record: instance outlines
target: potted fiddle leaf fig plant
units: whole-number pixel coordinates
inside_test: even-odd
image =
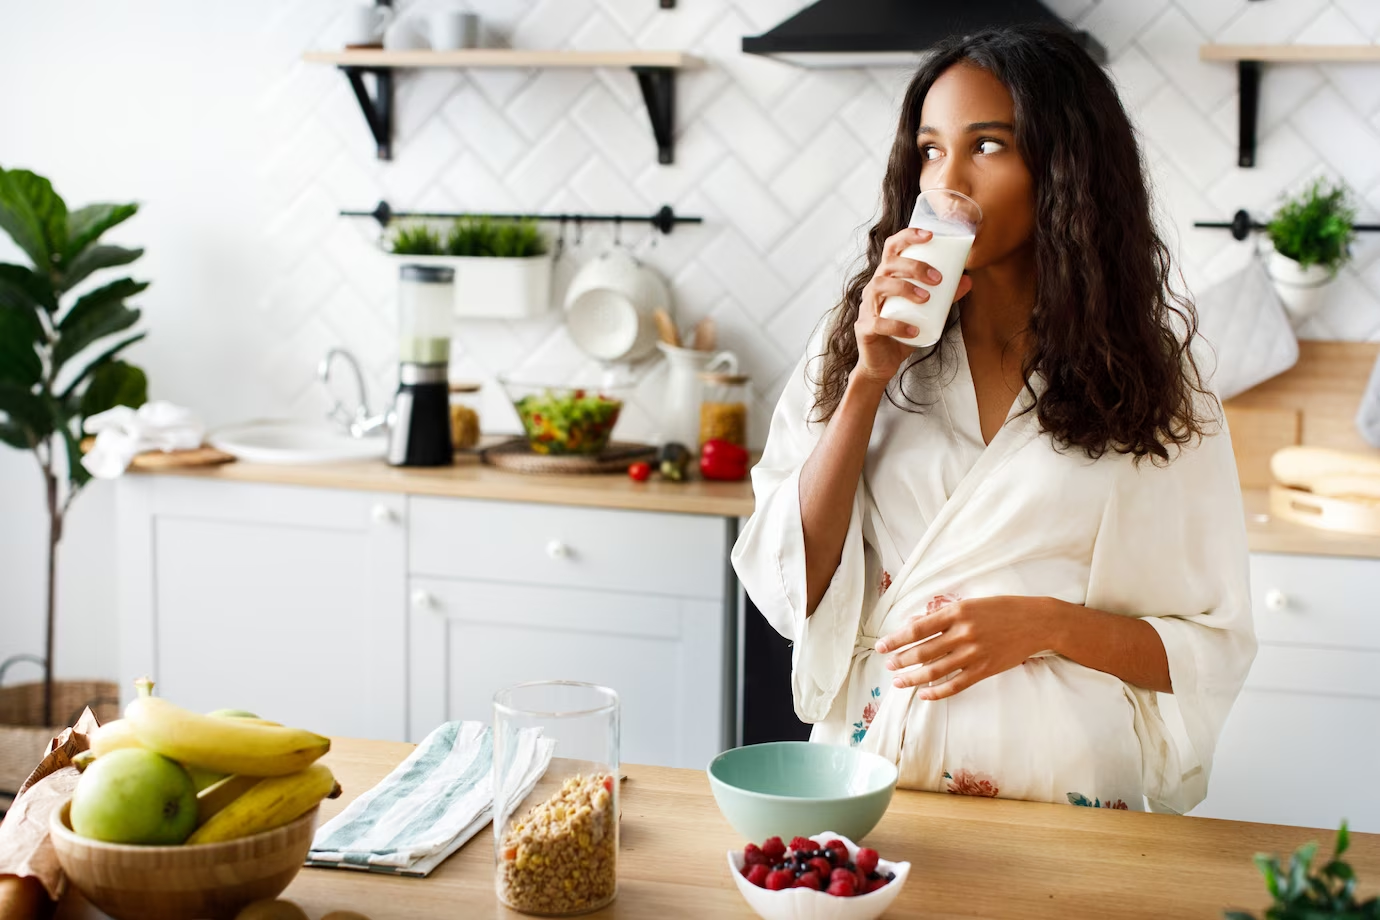
[[[115,685],[99,681],[54,682],[54,650],[57,552],[69,506],[91,478],[81,461],[80,443],[83,420],[118,405],[139,406],[146,400],[147,380],[143,371],[119,356],[146,335],[133,329],[141,312],[126,303],[149,286],[128,276],[96,284],[94,273],[134,263],[144,250],[100,243],[101,235],[136,214],[137,205],[97,203],[71,211],[46,178],[26,170],[0,168],[0,226],[28,259],[29,265],[0,262],[0,443],[32,454],[41,471],[47,510],[46,626],[44,656],[19,655],[0,668],[21,659],[43,664],[43,683],[0,688],[0,788],[10,786],[13,777],[4,770],[24,768],[20,780],[36,765],[55,724],[94,700],[119,699]],[[6,763],[6,753],[19,761]]]
[[[1268,272],[1286,309],[1295,323],[1303,322],[1319,310],[1338,271],[1351,257],[1350,248],[1355,236],[1353,227],[1356,211],[1345,184],[1330,184],[1318,177],[1296,195],[1286,199],[1265,227],[1274,249],[1268,262]]]

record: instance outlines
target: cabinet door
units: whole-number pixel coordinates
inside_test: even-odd
[[[727,691],[733,676],[734,645],[725,631],[725,606],[721,603],[688,598],[443,579],[414,579],[410,666],[410,736],[416,741],[442,721],[453,719],[492,720],[492,695],[503,687],[525,681],[563,679],[593,682],[616,690],[621,702],[621,757],[622,761],[702,769],[725,745],[734,699]]]
[[[405,500],[396,495],[161,477],[133,477],[123,483],[120,497],[122,646],[121,672],[127,689],[132,677],[147,672],[157,679],[159,694],[191,709],[244,708],[276,720],[332,735],[401,740],[406,730],[406,647]]]

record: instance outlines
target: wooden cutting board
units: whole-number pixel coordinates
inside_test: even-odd
[[[206,445],[197,448],[167,452],[159,451],[149,451],[136,455],[131,462],[129,469],[139,471],[153,471],[177,468],[206,466],[222,464],[234,461],[234,456]],[[83,439],[80,445],[83,453],[89,452],[94,445],[96,439],[88,437]]]

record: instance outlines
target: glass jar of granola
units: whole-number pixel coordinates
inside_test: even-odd
[[[494,827],[496,892],[500,903],[521,912],[546,916],[568,916],[595,910],[611,902],[617,893],[619,737],[619,700],[614,690],[590,684],[563,680],[522,684],[499,691],[494,697]],[[537,768],[548,756],[551,761],[543,774]]]

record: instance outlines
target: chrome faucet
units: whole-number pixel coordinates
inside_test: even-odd
[[[327,418],[347,429],[352,437],[361,438],[384,431],[389,425],[389,413],[371,416],[368,407],[363,374],[356,358],[344,348],[331,347],[318,365],[317,374],[318,378],[335,400],[327,414]],[[353,374],[358,400],[352,412],[330,387],[332,368],[336,357],[343,359]]]

